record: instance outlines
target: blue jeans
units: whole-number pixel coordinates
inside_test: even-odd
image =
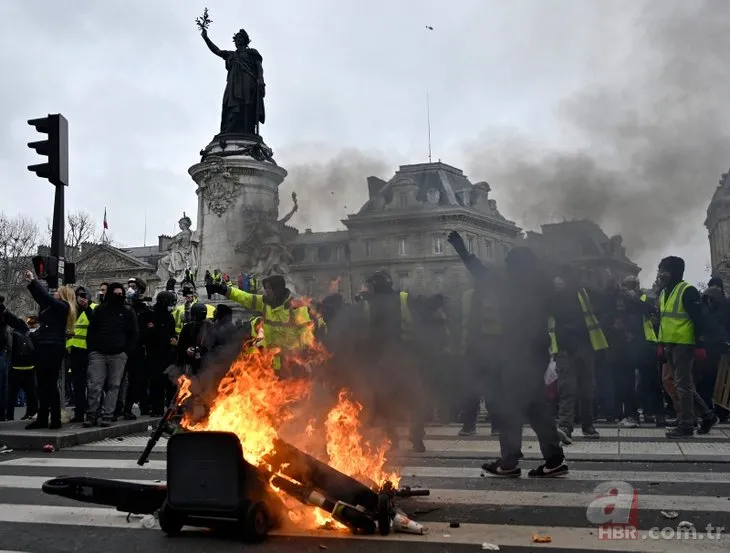
[[[3,351],[0,351],[0,420],[5,420],[6,413],[7,391],[9,356],[7,352]]]

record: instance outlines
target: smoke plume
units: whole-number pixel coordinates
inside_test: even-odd
[[[289,173],[280,189],[281,202],[280,215],[284,214],[290,207],[287,199],[292,191],[298,194],[299,210],[292,222],[300,231],[309,228],[315,231],[327,231],[341,228],[340,220],[348,214],[356,213],[368,199],[367,177],[374,175],[388,176],[392,171],[384,156],[376,153],[368,153],[355,149],[346,149],[332,155],[313,147],[306,150],[302,147],[293,147],[290,151],[282,153],[282,163]],[[296,163],[301,158],[326,160],[306,163]]]
[[[577,148],[555,149],[522,136],[503,132],[486,136],[467,147],[467,170],[473,175],[489,179],[505,213],[528,228],[565,219],[592,219],[610,233],[622,233],[629,254],[651,271],[658,257],[688,243],[704,219],[704,211],[720,177],[730,163],[730,62],[730,2],[692,1],[649,2],[638,13],[634,25],[615,39],[615,47],[607,46],[607,55],[622,50],[628,52],[618,71],[605,71],[600,61],[594,69],[595,83],[558,105],[559,135],[571,139]]]

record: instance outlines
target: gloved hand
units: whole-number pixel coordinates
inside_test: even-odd
[[[695,348],[694,352],[694,356],[696,360],[703,361],[707,359],[707,352],[705,348]]]
[[[456,231],[452,231],[447,235],[447,240],[454,248],[459,255],[468,253],[466,246],[463,239],[460,234]]]
[[[657,349],[657,357],[662,358],[663,358],[665,354],[665,350],[663,345],[662,344],[658,344]]]
[[[213,293],[222,295],[226,297],[228,296],[228,286],[224,284],[220,283],[216,284],[214,284],[210,285],[210,292]]]

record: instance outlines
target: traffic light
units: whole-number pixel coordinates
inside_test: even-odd
[[[47,179],[56,186],[68,186],[68,121],[60,114],[50,114],[44,118],[28,120],[28,124],[36,128],[39,133],[48,135],[49,139],[28,143],[28,147],[35,150],[39,154],[47,157],[49,162],[28,166],[28,170],[35,172],[38,177]]]

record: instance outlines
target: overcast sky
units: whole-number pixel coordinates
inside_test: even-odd
[[[299,193],[301,213],[291,222],[302,229],[329,230],[366,200],[366,176],[390,177],[398,165],[427,161],[426,92],[430,98],[434,158],[464,169],[473,182],[487,180],[504,215],[529,228],[566,218],[595,217],[610,233],[622,232],[627,249],[643,267],[643,283],[653,280],[657,259],[671,252],[686,257],[691,281],[702,279],[709,257],[703,212],[720,175],[730,164],[726,138],[728,23],[729,2],[714,2],[711,18],[699,0],[655,1],[650,11],[639,1],[528,0],[388,1],[299,0],[256,2],[210,0],[210,38],[221,47],[230,48],[232,35],[243,26],[263,56],[267,93],[267,122],[261,133],[290,174],[282,189],[282,211],[288,208],[291,189]],[[25,169],[38,158],[24,144],[37,138],[25,120],[61,111],[69,120],[71,143],[71,184],[67,191],[67,210],[87,210],[101,223],[106,206],[112,238],[126,246],[143,245],[146,205],[148,245],[161,233],[173,233],[184,210],[196,220],[195,184],[186,172],[218,130],[225,73],[223,62],[208,52],[194,24],[205,3],[176,0],[109,2],[81,0],[6,0],[0,3],[0,66],[4,71],[0,92],[0,176],[3,211],[31,215],[43,226],[52,209],[52,188]],[[724,52],[704,73],[684,59],[683,70],[696,72],[692,79],[671,78],[672,100],[662,110],[667,63],[674,64],[674,50],[667,54],[667,40],[703,61]],[[662,144],[660,153],[681,166],[669,168],[645,144],[657,145],[667,134],[681,139],[695,123],[702,112],[702,137],[692,136],[685,162],[671,145]],[[683,114],[663,127],[664,111]],[[587,181],[585,191],[575,182],[562,189],[562,181]],[[692,107],[685,105],[688,93],[699,96]],[[670,176],[650,173],[660,164]],[[616,186],[621,201],[606,196]],[[643,219],[638,204],[655,215]],[[618,126],[630,147],[616,139]],[[675,219],[662,227],[663,214]],[[636,226],[639,218],[651,228]]]

